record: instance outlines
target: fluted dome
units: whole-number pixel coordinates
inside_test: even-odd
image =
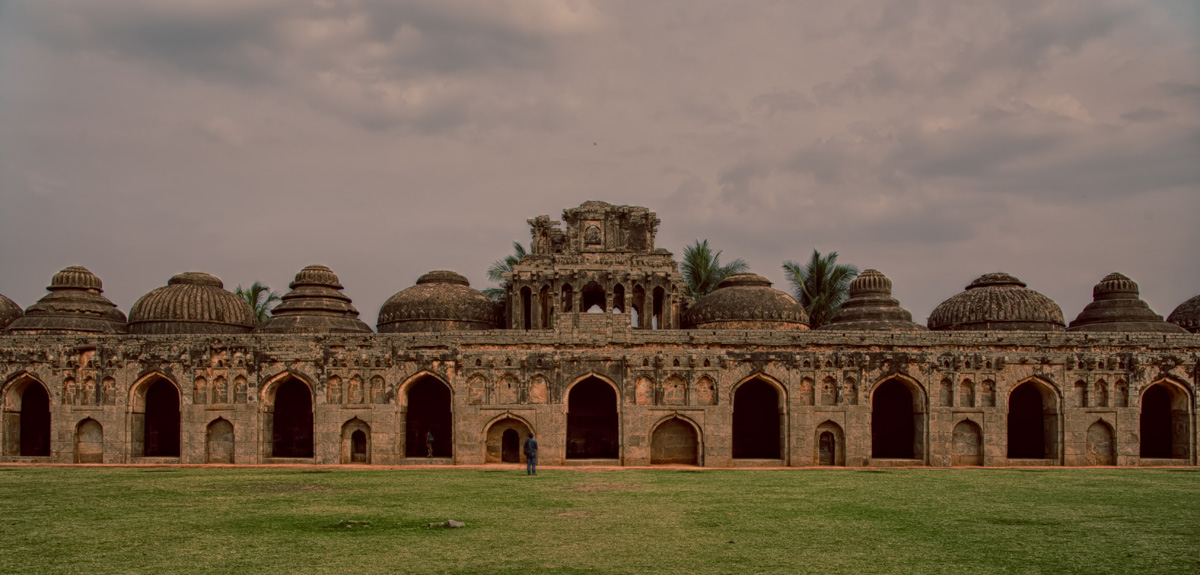
[[[55,274],[47,289],[51,292],[26,310],[24,315],[13,320],[5,331],[16,334],[24,333],[31,334],[80,333],[115,334],[126,332],[125,316],[112,302],[103,296],[102,282],[97,276],[82,266],[71,266]]]
[[[291,291],[281,297],[281,302],[272,311],[272,316],[255,330],[261,333],[371,333],[370,327],[358,318],[359,313],[351,304],[351,299],[339,291],[344,287],[331,269],[323,265],[309,265],[301,270],[289,285]]]
[[[131,333],[144,334],[206,334],[247,333],[257,326],[256,314],[250,304],[236,295],[223,289],[223,282],[215,276],[200,272],[185,272],[172,277],[166,286],[158,288],[141,297],[132,307],[129,316],[129,328]]]
[[[879,271],[869,268],[856,277],[849,285],[849,297],[829,323],[818,328],[824,330],[880,330],[903,331],[923,331],[925,327],[912,321],[911,313],[900,307],[898,301],[891,296],[892,281]]]
[[[1061,309],[1053,300],[1037,292],[1026,288],[1026,284],[1015,277],[1005,273],[988,273],[976,279],[962,292],[953,296],[940,304],[933,310],[928,319],[928,328],[935,330],[1007,330],[1062,331],[1065,323]]]
[[[467,278],[453,271],[438,270],[425,274],[418,279],[415,286],[406,289],[390,297],[381,308],[377,326],[379,332],[418,332],[475,330],[497,329],[501,323],[496,304],[477,290],[470,288]]]
[[[790,295],[772,288],[770,280],[757,274],[748,273],[733,275],[720,282],[715,290],[696,301],[686,312],[683,319],[685,327],[697,329],[740,329],[807,330],[809,319],[804,309]]]
[[[1167,322],[1174,324],[1194,333],[1200,333],[1200,294],[1185,301],[1175,308],[1167,318]]]
[[[22,317],[23,313],[22,309],[12,300],[1,294],[0,295],[0,330],[2,330],[18,318]]]
[[[1067,331],[1185,333],[1184,329],[1163,320],[1162,316],[1154,313],[1144,301],[1140,299],[1138,285],[1128,277],[1115,272],[1106,276],[1093,289],[1094,301],[1088,304],[1070,325]]]

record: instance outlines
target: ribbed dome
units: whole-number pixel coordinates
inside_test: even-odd
[[[869,268],[856,277],[849,285],[849,297],[829,323],[818,328],[824,330],[870,330],[921,331],[927,328],[913,322],[910,312],[900,307],[898,301],[891,296],[892,281],[879,271]]]
[[[734,274],[721,282],[715,290],[692,304],[684,315],[683,322],[686,327],[697,329],[748,329],[807,330],[809,319],[804,309],[788,294],[772,288],[770,280],[757,274]]]
[[[430,272],[420,277],[414,286],[406,289],[390,297],[381,308],[377,326],[379,332],[417,332],[442,331],[482,330],[499,328],[501,321],[496,304],[480,292],[469,287],[468,279],[453,271],[440,270]]]
[[[358,318],[359,313],[351,304],[351,299],[340,292],[343,287],[331,269],[323,265],[311,265],[302,269],[289,285],[292,290],[281,298],[281,303],[272,310],[272,316],[255,330],[261,333],[371,333],[371,329]]]
[[[938,305],[929,316],[928,327],[934,330],[1007,330],[1062,331],[1064,327],[1063,314],[1058,305],[1049,298],[1035,291],[1026,289],[1026,284],[1015,277],[1004,273],[988,273],[978,278],[969,285],[964,292],[955,295]]]
[[[198,272],[187,272],[171,277],[167,286],[158,288],[141,297],[131,308],[129,320],[130,332],[140,334],[196,334],[247,333],[258,325],[253,308],[246,301],[234,294],[223,289],[221,280],[209,274]]]
[[[55,274],[47,289],[51,292],[25,311],[24,315],[13,320],[5,332],[30,334],[85,333],[114,334],[127,333],[126,317],[113,303],[102,295],[102,282],[97,276],[82,266],[71,266]]]
[[[23,315],[22,309],[12,300],[1,294],[0,295],[0,330],[2,330],[14,321]]]
[[[1200,294],[1187,300],[1176,307],[1168,317],[1166,321],[1179,326],[1194,333],[1200,333]]]
[[[1184,329],[1176,325],[1165,322],[1161,316],[1153,312],[1146,303],[1139,298],[1139,289],[1137,284],[1129,278],[1119,273],[1111,273],[1100,281],[1093,289],[1094,301],[1087,305],[1071,324],[1067,331],[1185,333]]]

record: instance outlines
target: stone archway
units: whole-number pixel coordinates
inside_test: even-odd
[[[141,435],[142,455],[146,457],[180,457],[180,393],[178,387],[171,381],[164,378],[159,378],[146,385],[144,394]]]
[[[102,425],[94,419],[86,418],[77,424],[75,434],[75,463],[103,463],[104,435]]]
[[[1143,392],[1140,403],[1139,440],[1139,452],[1141,458],[1152,459],[1186,459],[1190,456],[1189,440],[1189,413],[1190,399],[1187,392],[1178,386],[1168,382],[1161,381],[1150,386]]]
[[[872,457],[879,459],[924,459],[924,436],[925,420],[924,397],[922,390],[914,383],[899,377],[893,377],[878,384],[872,393],[871,436]]]
[[[340,464],[371,464],[371,430],[370,425],[356,417],[344,423],[341,429],[340,456]]]
[[[782,414],[780,408],[783,399],[778,389],[763,379],[756,377],[739,385],[733,394],[732,457],[736,459],[783,459],[782,446]]]
[[[1009,395],[1008,402],[1007,429],[1007,458],[1012,459],[1055,459],[1057,452],[1057,405],[1054,393],[1049,387],[1035,380],[1030,380],[1016,386]]]
[[[523,443],[529,436],[531,431],[527,423],[515,417],[506,415],[492,422],[487,428],[485,434],[485,463],[523,463],[525,459],[522,447]]]
[[[832,421],[826,421],[818,426],[815,433],[816,445],[815,463],[819,466],[845,466],[845,443],[843,430],[840,426]]]
[[[450,388],[438,378],[427,375],[422,377],[407,387],[405,430],[405,457],[425,457],[429,454],[427,448],[427,439],[429,434],[433,434],[432,457],[448,458],[453,456],[453,418]]]
[[[663,421],[655,427],[651,435],[650,448],[650,464],[666,464],[699,465],[700,440],[696,428],[689,422],[679,417],[672,417]]]
[[[566,458],[571,459],[615,459],[620,457],[620,448],[617,401],[617,393],[609,383],[593,376],[589,376],[573,386],[568,392],[567,407],[567,429]]]
[[[312,391],[306,383],[295,377],[288,377],[273,388],[270,417],[271,457],[284,458],[313,458],[313,410]]]
[[[51,449],[51,418],[49,408],[49,395],[45,387],[38,382],[29,380],[19,392],[20,396],[19,423],[19,455],[41,457],[50,455]]]
[[[962,420],[954,427],[952,433],[951,466],[981,466],[984,462],[983,435],[980,426],[971,420]]]
[[[205,436],[206,454],[206,463],[217,463],[232,464],[235,460],[235,440],[233,424],[224,418],[217,418],[208,424]]]
[[[1098,420],[1088,427],[1086,438],[1086,460],[1088,465],[1101,466],[1109,466],[1116,465],[1116,454],[1115,435],[1111,426],[1103,420]]]

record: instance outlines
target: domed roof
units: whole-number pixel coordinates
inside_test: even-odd
[[[309,265],[298,272],[289,286],[292,290],[281,297],[281,302],[272,311],[272,316],[255,330],[261,333],[372,333],[370,327],[358,318],[359,313],[351,304],[351,299],[340,292],[342,286],[337,275],[325,265]]]
[[[12,300],[1,294],[0,295],[0,330],[2,330],[8,325],[23,315],[22,309]]]
[[[1154,313],[1145,302],[1140,299],[1138,284],[1122,274],[1114,272],[1103,278],[1093,289],[1094,301],[1088,304],[1070,325],[1067,331],[1186,333],[1183,328],[1164,321],[1162,316]]]
[[[988,273],[976,279],[963,291],[942,302],[933,310],[928,319],[928,328],[935,330],[1007,330],[1062,331],[1064,327],[1063,314],[1058,305],[1049,298],[1035,291],[1027,289],[1025,283],[1013,276],[1005,273]]]
[[[186,272],[171,277],[166,286],[155,289],[140,298],[131,309],[129,317],[130,332],[138,334],[207,334],[248,333],[258,324],[254,310],[245,300],[223,288],[223,282],[215,276],[200,272]]]
[[[808,315],[796,300],[786,293],[772,288],[771,280],[756,274],[746,273],[732,275],[720,282],[715,290],[696,301],[684,315],[683,322],[686,327],[697,329],[767,329],[808,330]]]
[[[818,328],[824,330],[880,330],[903,331],[924,331],[926,327],[913,322],[910,312],[900,307],[898,301],[891,296],[892,281],[879,271],[869,268],[856,277],[849,285],[849,297],[829,323]]]
[[[477,290],[470,288],[467,278],[453,271],[440,270],[426,273],[417,280],[416,285],[393,295],[384,303],[380,311],[377,328],[379,332],[414,332],[476,330],[497,329],[501,322],[497,304]]]
[[[102,295],[102,282],[97,276],[82,266],[71,266],[55,274],[47,289],[51,292],[26,310],[23,316],[13,320],[7,329],[7,333],[49,334],[58,333],[88,333],[111,334],[127,333],[126,316],[109,300]]]
[[[1174,324],[1194,333],[1200,333],[1200,294],[1185,301],[1175,308],[1167,318],[1167,322]]]

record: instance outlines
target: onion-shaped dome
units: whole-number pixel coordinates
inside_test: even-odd
[[[1069,326],[1068,331],[1186,333],[1184,329],[1163,320],[1162,316],[1155,314],[1145,302],[1139,298],[1139,285],[1122,274],[1114,272],[1103,278],[1093,289],[1093,302],[1089,303]]]
[[[289,285],[291,291],[281,297],[281,302],[272,311],[272,316],[255,330],[261,333],[372,333],[370,327],[358,318],[359,313],[351,304],[351,299],[341,292],[342,286],[337,275],[329,268],[323,265],[309,265],[301,270]]]
[[[731,275],[717,285],[717,289],[702,297],[689,307],[684,315],[683,322],[686,327],[697,329],[751,329],[774,330],[808,330],[809,318],[802,306],[788,294],[772,288],[771,280],[756,274],[747,273]]]
[[[988,273],[976,279],[962,292],[944,301],[933,310],[928,319],[928,327],[933,330],[1005,330],[1062,331],[1065,323],[1061,309],[1053,300],[1035,291],[1027,289],[1025,283],[1013,276],[1005,273]]]
[[[2,330],[14,321],[22,317],[23,312],[19,305],[12,300],[1,294],[0,295],[0,330]]]
[[[849,297],[829,323],[818,328],[824,330],[868,330],[919,331],[926,330],[925,326],[912,322],[911,313],[899,306],[899,302],[891,296],[892,288],[892,281],[879,271],[869,268],[860,274],[849,284]]]
[[[115,304],[103,296],[102,282],[97,276],[82,266],[71,266],[53,275],[51,285],[46,288],[51,292],[27,309],[22,317],[14,319],[5,332],[15,334],[77,334],[81,333],[114,334],[126,333],[125,315],[117,309]]]
[[[1200,294],[1185,301],[1175,308],[1167,318],[1167,322],[1177,325],[1193,333],[1200,333]]]
[[[470,288],[467,278],[453,271],[438,270],[427,273],[419,278],[414,286],[395,294],[384,303],[380,311],[377,327],[380,333],[389,333],[478,330],[497,329],[502,321],[496,304],[477,290]]]
[[[223,289],[223,282],[215,276],[200,272],[185,272],[172,277],[166,286],[155,289],[140,298],[130,310],[129,321],[130,332],[138,334],[228,334],[249,332],[258,325],[254,309],[243,298]]]

